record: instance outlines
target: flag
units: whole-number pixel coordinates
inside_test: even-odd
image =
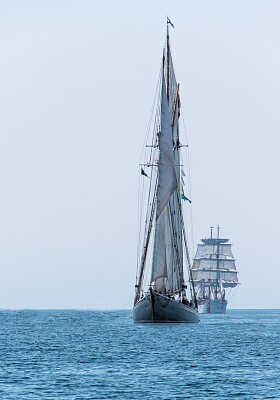
[[[182,176],[186,176],[182,168],[181,171]]]
[[[181,103],[179,93],[178,94],[178,117],[179,119],[181,114],[180,113]]]
[[[167,16],[167,24],[169,24],[174,28],[175,28],[173,24]]]
[[[185,184],[183,177],[181,177],[181,181],[182,185],[186,185]]]
[[[148,176],[143,169],[142,167],[141,170],[141,175],[143,175],[149,178]]]
[[[181,196],[182,200],[189,201],[187,202],[191,203],[193,202],[189,199],[182,193]]]

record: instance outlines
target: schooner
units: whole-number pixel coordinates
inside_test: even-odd
[[[169,34],[169,25],[173,26],[171,21],[167,18],[167,32],[166,45],[164,49],[156,98],[152,115],[153,124],[150,124],[150,135],[145,148],[145,160],[140,166],[140,195],[138,263],[136,279],[133,317],[134,323],[159,323],[163,322],[176,323],[199,322],[195,289],[190,270],[191,266],[187,238],[182,199],[191,201],[182,192],[182,174],[185,175],[181,151],[182,146],[179,131],[180,105],[179,86],[176,81],[171,54]]]

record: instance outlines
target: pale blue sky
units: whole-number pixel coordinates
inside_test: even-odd
[[[127,1],[1,1],[0,5],[0,188],[0,308],[131,308],[133,299],[136,265],[138,165],[157,81],[165,35],[165,21],[167,13],[176,27],[170,34],[176,75],[181,85],[182,108],[190,145],[194,242],[208,235],[210,225],[220,223],[222,235],[231,238],[242,285],[229,306],[236,308],[280,308],[278,282],[280,275],[277,257],[279,231],[279,210],[280,194],[278,182],[279,160],[280,46],[279,1],[237,0]]]

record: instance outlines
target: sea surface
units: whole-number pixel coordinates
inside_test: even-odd
[[[0,399],[26,400],[33,399],[63,399],[67,400],[104,399],[248,399],[280,399],[280,310],[230,310],[224,315],[202,315],[200,324],[161,324],[133,325],[131,311],[102,312],[98,311],[50,311],[0,311]]]

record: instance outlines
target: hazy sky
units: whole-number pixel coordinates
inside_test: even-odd
[[[279,207],[280,201],[279,177],[280,83],[280,1],[258,0],[107,1],[81,0],[18,1],[0,0],[0,7],[0,241],[0,308],[131,308],[133,300],[136,268],[138,183],[138,166],[157,82],[165,36],[167,13],[176,27],[171,33],[172,52],[177,79],[180,83],[182,107],[190,146],[194,244],[209,234],[210,225],[221,224],[221,235],[231,239],[242,284],[229,306],[233,308],[280,308],[278,246],[280,235]]]

